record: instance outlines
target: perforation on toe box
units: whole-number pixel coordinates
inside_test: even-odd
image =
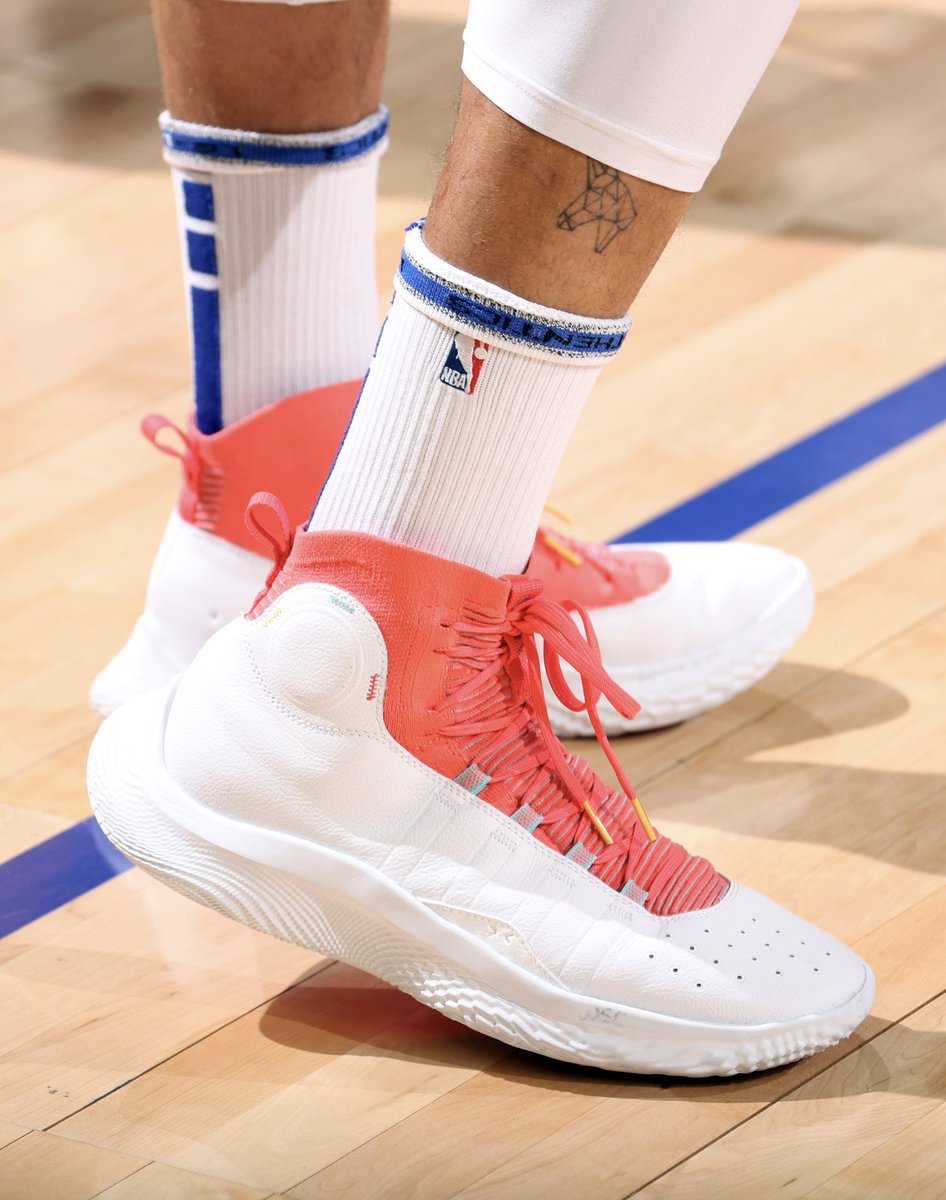
[[[650,990],[676,994],[679,1014],[693,1015],[703,1007],[715,1020],[780,1019],[828,1010],[848,1000],[864,982],[865,968],[856,955],[832,937],[750,890],[738,887],[716,908],[661,920],[647,952]]]

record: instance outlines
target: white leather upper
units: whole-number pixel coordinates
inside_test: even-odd
[[[164,748],[166,765],[175,783],[211,810],[314,840],[368,862],[432,907],[440,916],[503,946],[518,963],[583,994],[686,1018],[735,1023],[778,1021],[832,1009],[856,994],[866,978],[864,963],[839,943],[772,902],[735,883],[714,909],[659,919],[594,878],[457,784],[434,772],[392,739],[384,724],[385,642],[371,615],[352,596],[324,584],[305,584],[287,591],[258,621],[236,620],[211,639],[182,678],[168,717]]]
[[[612,670],[629,664],[638,667],[657,661],[696,656],[766,617],[767,612],[800,588],[810,587],[809,571],[800,560],[773,547],[744,542],[655,544],[647,547],[666,556],[672,568],[667,582],[655,592],[631,602],[594,610],[594,624],[605,664]],[[618,553],[627,548],[617,545],[611,548]]]

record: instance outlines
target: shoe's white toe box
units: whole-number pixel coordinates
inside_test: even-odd
[[[860,997],[867,1011],[873,996],[873,979],[868,967],[855,953],[826,933],[749,888],[734,884],[718,906],[666,920],[653,938],[647,951],[648,977],[638,1002],[684,1018],[745,1025],[792,1020],[836,1011]]]
[[[761,545],[730,542],[661,544],[651,547],[665,556],[672,567],[666,584],[650,595],[630,603],[594,610],[593,618],[605,661],[609,666],[638,665],[698,654],[754,626],[773,622],[789,606],[800,607],[799,620],[811,615],[811,584],[808,569],[799,559],[775,548]]]

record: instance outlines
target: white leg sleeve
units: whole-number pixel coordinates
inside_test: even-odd
[[[462,67],[467,79],[499,108],[526,126],[622,171],[679,191],[698,191],[781,40],[797,8],[798,0],[470,0]]]
[[[231,2],[270,3],[279,3],[292,6],[299,6],[317,3],[321,3],[338,2],[338,0],[231,0]]]

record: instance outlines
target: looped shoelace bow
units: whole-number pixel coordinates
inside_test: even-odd
[[[622,792],[629,798],[649,842],[657,841],[657,834],[615,755],[596,709],[602,694],[626,718],[631,719],[641,707],[609,677],[602,663],[597,638],[588,614],[576,603],[558,604],[541,597],[541,582],[521,577],[504,577],[512,589],[504,621],[492,624],[460,620],[450,624],[457,633],[477,640],[498,635],[503,646],[466,643],[443,651],[477,670],[471,678],[443,698],[436,708],[456,708],[481,693],[490,680],[505,672],[513,689],[509,704],[498,716],[458,721],[442,730],[446,735],[469,737],[493,736],[478,746],[478,757],[506,744],[512,731],[525,731],[534,719],[540,733],[527,753],[508,766],[490,771],[492,780],[525,776],[542,766],[552,767],[562,784],[563,801],[541,815],[541,823],[552,825],[572,815],[578,819],[573,842],[581,841],[591,824],[605,847],[595,858],[602,868],[621,856],[629,858],[630,838],[624,831],[614,839],[590,803],[588,791],[567,758],[553,730],[546,706],[536,636],[543,639],[543,658],[549,683],[560,702],[572,712],[586,712]],[[576,696],[564,678],[562,661],[576,669],[582,681],[582,697]],[[584,638],[569,614],[577,613],[584,629]]]

